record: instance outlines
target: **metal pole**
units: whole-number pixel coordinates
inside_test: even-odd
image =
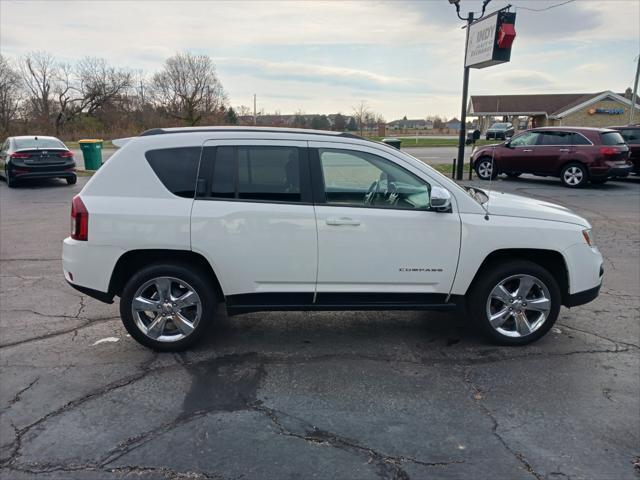
[[[463,180],[464,162],[464,155],[466,135],[466,123],[467,103],[469,74],[469,67],[464,67],[463,85],[462,102],[459,137],[458,154],[457,160],[456,177],[457,180]],[[465,43],[465,54],[464,58],[466,64],[466,59],[470,26],[474,18],[473,12],[469,12],[467,19],[467,27]]]
[[[254,94],[254,126],[257,125],[257,117],[256,100],[256,94]]]
[[[632,103],[631,107],[630,112],[629,124],[633,124],[634,116],[635,112],[635,108],[637,97],[638,86],[640,73],[640,55],[638,56],[637,65],[635,79],[634,84],[634,88],[632,98]]]

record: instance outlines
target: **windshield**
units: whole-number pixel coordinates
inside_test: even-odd
[[[501,130],[507,129],[509,125],[508,123],[494,123],[490,128],[490,129]]]
[[[51,138],[41,138],[34,137],[30,138],[16,138],[14,141],[16,150],[33,149],[66,149],[65,145],[59,140]]]

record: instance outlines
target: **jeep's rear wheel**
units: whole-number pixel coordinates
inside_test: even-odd
[[[133,338],[145,346],[161,351],[180,351],[192,345],[203,337],[208,325],[212,323],[216,305],[214,287],[204,274],[199,271],[180,264],[157,264],[144,268],[131,277],[124,287],[120,303],[120,312],[124,325]]]
[[[559,313],[561,302],[561,294],[558,284],[549,272],[535,263],[524,261],[513,261],[489,268],[476,283],[471,294],[469,304],[470,314],[481,331],[494,342],[505,345],[522,345],[530,343],[544,336],[555,322]]]
[[[483,180],[488,180],[497,178],[497,171],[495,163],[490,157],[482,157],[476,162],[475,167],[476,173],[479,178]]]

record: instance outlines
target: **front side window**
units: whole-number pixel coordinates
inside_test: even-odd
[[[522,146],[530,146],[535,145],[537,141],[540,134],[537,132],[525,132],[517,136],[513,137],[509,144],[513,147]]]
[[[231,198],[250,201],[301,202],[300,155],[298,147],[260,146],[240,146],[238,147],[218,147],[215,156],[211,192],[211,196],[215,198]]]
[[[571,145],[571,133],[567,132],[557,131],[546,131],[542,132],[539,138],[538,145],[545,146],[556,146]]]
[[[330,205],[407,209],[430,209],[430,186],[425,182],[392,162],[376,155],[357,151],[334,149],[320,149],[319,154],[323,177],[326,203]]]
[[[197,171],[200,159],[201,147],[182,147],[180,148],[174,148],[151,150],[146,152],[145,156],[149,164],[157,176],[166,188],[175,195],[187,198],[193,198],[195,193]]]

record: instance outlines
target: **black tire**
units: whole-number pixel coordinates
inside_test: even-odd
[[[598,185],[602,185],[606,183],[609,179],[606,177],[604,178],[591,178],[590,181],[593,184]]]
[[[67,177],[66,180],[67,184],[72,185],[76,184],[77,182],[77,176],[74,175],[73,177]]]
[[[498,175],[497,170],[498,172],[497,165],[494,159],[493,163],[491,157],[483,156],[478,159],[475,163],[474,168],[478,177],[482,180],[486,180],[495,179]]]
[[[523,260],[515,260],[493,265],[479,273],[480,277],[475,282],[470,293],[468,304],[468,312],[474,324],[488,339],[497,344],[514,346],[528,344],[537,340],[546,334],[556,322],[561,307],[561,292],[557,282],[547,270],[535,263]],[[520,285],[517,276],[523,276],[529,279],[533,278],[537,281],[523,300],[518,300],[517,296],[511,297],[515,303],[507,303],[495,298],[489,303],[492,291],[502,282],[506,280],[511,290],[507,289],[508,293],[516,292]],[[494,314],[504,311],[507,318],[499,328],[514,335],[518,332],[516,313],[511,313],[510,308],[515,312],[523,312],[528,325],[532,332],[521,336],[510,336],[493,327],[489,320],[489,313],[495,308]],[[542,318],[540,312],[529,310],[530,306],[525,301],[544,301],[542,297],[550,299],[549,309],[544,320],[538,325],[537,320]],[[546,292],[540,286],[546,287]]]
[[[589,173],[585,165],[579,162],[573,162],[565,165],[561,170],[560,175],[560,179],[564,186],[571,188],[580,188],[587,184],[589,180]]]
[[[157,351],[172,352],[185,350],[202,339],[208,327],[213,323],[216,309],[216,297],[214,287],[206,272],[202,270],[189,265],[176,263],[151,264],[141,269],[128,280],[123,290],[120,302],[120,312],[123,323],[130,335],[141,344]],[[182,334],[172,320],[165,320],[165,326],[161,327],[163,332],[168,329],[170,333],[174,333],[178,339],[171,341],[158,340],[150,337],[137,325],[133,310],[133,299],[139,289],[149,282],[162,277],[170,277],[175,280],[170,288],[179,295],[181,282],[195,292],[200,302],[200,316],[192,331],[180,339],[178,335]],[[140,316],[144,321],[149,320],[148,327],[154,319],[144,313]],[[154,284],[147,288],[154,289]],[[185,311],[185,316],[189,315]]]
[[[512,178],[517,178],[523,173],[521,172],[506,172],[507,177]]]
[[[8,187],[11,188],[15,188],[16,184],[16,180],[11,176],[7,168],[5,166],[5,170],[4,173],[6,182]]]

